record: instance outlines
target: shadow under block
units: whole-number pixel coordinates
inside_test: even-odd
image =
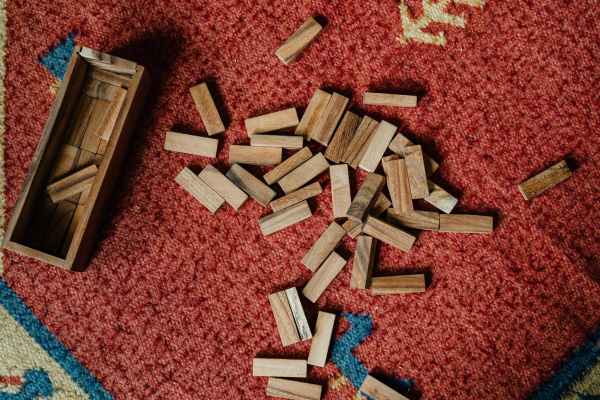
[[[428,196],[424,198],[424,200],[441,211],[447,214],[450,214],[458,202],[458,199],[451,195],[442,188],[436,184],[429,180],[428,184],[430,192]]]
[[[288,359],[266,358],[253,358],[253,376],[280,377],[307,378],[307,361],[298,359]]]
[[[289,207],[300,202],[316,196],[323,192],[319,182],[314,182],[282,197],[274,200],[269,204],[273,211],[279,211]]]
[[[332,336],[335,322],[335,314],[319,311],[316,323],[315,332],[311,342],[310,352],[308,358],[308,364],[313,366],[324,367],[326,363],[327,356]]]
[[[191,87],[190,92],[198,112],[199,113],[208,135],[210,136],[224,132],[225,128],[219,113],[206,83],[201,83],[201,84]]]
[[[321,116],[321,117],[314,129],[310,134],[310,139],[314,140],[323,145],[327,146],[349,102],[348,98],[340,94],[334,92],[329,100],[327,105]]]
[[[292,287],[285,290],[288,301],[296,326],[299,336],[302,341],[307,340],[312,338],[312,335],[309,324],[307,319],[296,287]]]
[[[424,211],[412,211],[405,213],[401,213],[393,209],[389,209],[387,212],[387,218],[388,222],[408,228],[423,230],[438,231],[440,226],[440,214],[436,212]]]
[[[441,214],[439,217],[439,231],[442,232],[469,233],[476,233],[485,234],[493,232],[493,217],[491,216],[472,215],[462,214],[448,214],[450,215]]]
[[[321,385],[308,383],[292,380],[269,377],[266,389],[266,395],[268,396],[292,400],[320,400],[322,388]]]
[[[264,173],[263,179],[270,185],[276,182],[306,161],[312,157],[312,151],[307,147],[305,147],[300,150],[278,165],[273,168],[272,170],[265,174]]]
[[[320,89],[316,89],[295,131],[295,135],[300,135],[309,138],[323,114],[332,95]]]
[[[422,152],[420,146],[415,146],[410,148],[410,153],[405,155],[405,162],[408,175],[411,194],[413,199],[423,199],[429,195],[429,189],[426,171]]]
[[[416,293],[420,293],[426,290],[425,274],[414,274],[410,275],[402,275],[388,276],[372,277],[370,288],[372,294],[377,295],[403,294]]]
[[[386,176],[386,180],[393,207],[400,213],[407,213],[413,210],[412,195],[410,191],[410,185],[405,160],[401,159],[397,156],[384,157],[383,166]]]
[[[218,210],[225,201],[221,196],[217,193],[199,177],[186,167],[178,174],[175,180],[180,186],[190,194],[204,206],[213,214]]]
[[[361,223],[365,218],[369,210],[377,198],[385,183],[385,178],[379,174],[369,173],[363,182],[352,202],[347,212],[347,217]]]
[[[329,168],[329,164],[322,153],[318,153],[293,170],[278,181],[279,185],[285,193],[289,193],[301,187],[325,171]]]
[[[383,383],[369,375],[367,375],[360,388],[359,392],[367,396],[373,400],[409,400],[409,399]]]
[[[368,105],[375,105],[395,107],[408,107],[413,108],[417,106],[417,96],[409,95],[395,94],[381,93],[369,92],[365,92],[363,96],[363,104]]]
[[[357,237],[356,248],[353,260],[353,265],[350,286],[352,288],[361,289],[365,289],[369,288],[373,268],[375,261],[376,245],[377,241],[372,237],[364,235],[360,235]]]
[[[208,164],[200,173],[198,176],[204,182],[237,211],[244,203],[248,197],[246,193],[239,188],[224,175],[213,166]]]
[[[332,222],[303,257],[302,262],[306,267],[312,271],[316,271],[319,267],[330,255],[343,238],[346,233],[344,229],[335,222]]]
[[[287,346],[299,342],[300,338],[293,315],[285,290],[270,294],[268,297],[281,341],[283,346]]]
[[[275,147],[287,149],[301,149],[303,146],[303,137],[294,135],[282,135],[260,134],[256,134],[251,136],[250,141],[250,146],[263,147]]]
[[[327,258],[312,276],[303,289],[303,295],[314,304],[344,267],[347,261],[334,251]]]
[[[563,160],[536,175],[530,178],[518,185],[519,190],[523,196],[525,200],[531,200],[544,192],[569,178],[573,174],[565,160]]]
[[[361,160],[368,146],[369,142],[379,123],[373,119],[367,116],[364,116],[361,121],[344,153],[343,161],[351,166],[351,167],[356,168]]]
[[[346,213],[351,203],[351,192],[348,167],[349,166],[346,164],[331,165],[329,169],[331,186],[332,206],[333,219],[346,217]]]
[[[229,152],[229,163],[234,164],[234,163],[254,165],[262,166],[265,165],[275,165],[281,163],[282,157],[282,148],[272,148],[237,145],[231,145]]]
[[[336,162],[342,162],[344,154],[352,139],[360,122],[360,117],[351,111],[346,111],[343,118],[335,132],[332,139],[327,148],[324,156],[331,161]]]
[[[287,65],[294,61],[302,52],[318,35],[321,31],[322,27],[313,17],[309,17],[281,46],[277,49],[275,54],[279,58],[281,62]]]
[[[246,131],[248,136],[252,136],[254,134],[265,133],[295,127],[299,124],[297,113],[295,108],[289,108],[283,110],[270,113],[246,119],[245,124]]]
[[[209,138],[170,131],[166,134],[164,145],[164,150],[206,157],[216,158],[218,145],[218,139]]]
[[[393,152],[399,155],[404,156],[408,153],[407,148],[414,146],[414,143],[407,138],[401,133],[398,133],[389,145],[389,149]],[[425,160],[426,171],[429,176],[436,172],[439,167],[438,163],[430,157],[423,152],[424,162]]]
[[[410,250],[416,239],[415,237],[402,230],[391,225],[374,217],[369,216],[363,227],[363,233],[364,233],[392,246],[402,251],[407,252]]]
[[[366,150],[359,164],[360,168],[369,172],[374,172],[377,168],[397,129],[395,125],[391,124],[386,121],[381,121],[372,136],[369,142]]]
[[[262,233],[265,237],[304,220],[310,217],[312,213],[308,204],[306,201],[302,201],[302,202],[282,210],[275,212],[260,219],[259,224]]]
[[[226,175],[233,183],[245,192],[256,201],[263,206],[266,207],[272,199],[276,196],[276,192],[238,164],[233,164]]]

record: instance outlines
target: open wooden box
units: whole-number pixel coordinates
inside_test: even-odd
[[[21,193],[8,226],[3,246],[18,253],[67,269],[76,270],[84,269],[96,244],[96,235],[107,201],[116,182],[136,120],[141,111],[148,87],[148,76],[143,67],[133,62],[83,47],[75,47],[65,75],[52,107]],[[85,182],[78,182],[85,190],[71,196],[61,199],[50,191],[49,184],[61,185],[66,182],[73,183],[73,174],[87,167],[95,173]]]

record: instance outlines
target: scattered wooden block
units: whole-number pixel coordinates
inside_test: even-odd
[[[322,153],[318,153],[286,175],[277,182],[286,194],[299,188],[328,169],[329,164]]]
[[[91,186],[98,171],[97,165],[91,165],[67,176],[47,186],[46,190],[53,202],[57,202],[66,199],[87,189]]]
[[[427,197],[429,194],[429,190],[423,155],[420,146],[413,146],[416,148],[410,149],[411,152],[405,156],[405,162],[408,175],[411,194],[413,199],[421,199]]]
[[[409,399],[383,383],[369,375],[368,375],[360,387],[359,392],[373,400],[409,400]]]
[[[287,346],[296,343],[300,341],[300,337],[296,326],[294,317],[285,291],[280,291],[275,293],[270,294],[268,298],[270,303],[280,338],[283,346]]]
[[[230,145],[229,162],[232,164],[236,163],[254,165],[273,165],[281,163],[282,157],[282,148],[272,148],[237,145]]]
[[[569,178],[572,174],[571,170],[564,159],[556,164],[536,175],[518,185],[519,190],[523,196],[525,200],[531,200],[544,192]]]
[[[334,92],[331,97],[320,119],[312,132],[310,132],[310,139],[314,140],[325,146],[327,146],[339,121],[341,118],[348,104],[349,100],[348,98],[340,94]]]
[[[391,225],[372,216],[368,216],[366,222],[363,227],[363,232],[400,250],[406,252],[410,250],[416,238],[402,230]]]
[[[301,53],[318,35],[321,31],[322,27],[313,17],[309,17],[276,51],[276,55],[283,63],[287,65],[294,61]]]
[[[321,385],[308,383],[285,379],[275,378],[270,377],[268,380],[266,391],[267,396],[275,397],[292,400],[320,400],[322,388]]]
[[[373,204],[385,183],[385,178],[379,174],[369,173],[362,184],[358,192],[355,196],[347,212],[347,217],[358,222],[362,222]]]
[[[218,140],[210,138],[186,134],[170,131],[168,131],[165,138],[164,150],[196,155],[204,157],[217,157]]]
[[[408,228],[423,230],[428,230],[435,231],[439,230],[440,222],[440,214],[436,212],[424,211],[410,211],[406,213],[402,213],[394,209],[387,209],[387,218],[388,222]]]
[[[308,364],[320,367],[324,367],[325,366],[330,343],[332,337],[335,320],[335,314],[319,311],[318,314],[315,330],[315,334],[312,339],[311,346],[308,358]]]
[[[378,196],[369,213],[371,215],[377,217],[379,216],[389,208],[390,208],[391,204],[390,200],[384,194],[380,192]],[[352,219],[348,219],[342,226],[346,231],[348,235],[352,238],[356,238],[362,231],[363,223]]]
[[[318,299],[343,268],[347,262],[341,256],[334,251],[327,258],[312,276],[303,289],[303,295],[313,303],[317,301]]]
[[[372,294],[377,295],[402,294],[425,292],[426,287],[425,278],[424,274],[415,274],[411,275],[400,275],[390,276],[372,277],[370,289]]]
[[[442,188],[436,184],[429,180],[428,183],[430,193],[424,200],[446,214],[450,214],[456,205],[458,201],[458,199],[451,195]]]
[[[312,334],[298,293],[296,287],[290,288],[285,290],[285,291],[292,314],[294,318],[295,324],[301,340],[307,340],[312,338]]]
[[[202,83],[190,88],[190,92],[197,110],[200,115],[208,135],[210,136],[224,132],[225,128],[219,113],[206,83]]]
[[[413,108],[417,106],[417,96],[410,95],[392,94],[387,93],[365,92],[363,98],[363,104],[368,105],[375,105],[395,107],[408,107]]]
[[[391,124],[386,121],[381,121],[368,144],[367,149],[358,165],[363,169],[369,172],[374,172],[379,164],[383,156],[397,129],[395,125]]]
[[[274,112],[246,119],[245,121],[245,125],[248,136],[255,134],[263,133],[295,127],[299,124],[297,113],[295,108],[290,108],[283,110]]]
[[[332,210],[334,219],[346,217],[346,213],[351,203],[351,194],[348,168],[347,164],[331,165],[329,171],[331,184],[332,206]]]
[[[299,136],[279,135],[258,134],[251,136],[250,141],[251,146],[264,147],[278,147],[286,149],[299,149],[303,147],[303,137]]]
[[[253,376],[282,377],[307,378],[307,360],[291,359],[261,358],[253,358]]]
[[[360,117],[351,111],[346,111],[343,118],[335,132],[331,141],[328,146],[324,155],[328,160],[335,162],[342,162],[346,150],[350,144],[353,136],[360,122]]]
[[[366,115],[361,121],[356,131],[344,153],[343,160],[352,167],[356,168],[361,160],[368,146],[368,144],[379,123]]]
[[[400,213],[407,213],[413,210],[412,195],[411,196],[408,174],[406,167],[405,160],[394,155],[383,158],[383,167],[386,174],[386,180],[392,203],[394,208]]]
[[[356,244],[356,249],[354,255],[352,272],[350,286],[351,288],[364,289],[369,288],[373,267],[375,262],[376,244],[376,240],[369,236],[363,235],[359,235]]]
[[[270,171],[263,176],[263,179],[269,184],[273,184],[312,157],[312,153],[308,147],[304,147],[293,155],[275,167]]]
[[[239,188],[224,175],[213,166],[208,164],[200,173],[198,176],[203,181],[237,211],[244,203],[248,197],[246,193]]]
[[[319,195],[322,191],[321,185],[317,181],[302,188],[288,194],[278,199],[271,201],[270,205],[273,211],[278,211],[289,207],[300,202]]]
[[[314,93],[295,131],[295,135],[300,135],[309,138],[317,125],[323,114],[332,95],[318,88]]]
[[[440,214],[439,231],[442,232],[469,233],[491,233],[493,230],[493,217],[491,216],[472,215],[462,214],[449,214],[451,215]]]
[[[227,177],[236,185],[256,201],[263,206],[266,207],[275,196],[276,192],[269,187],[238,164],[234,164],[226,174]]]
[[[265,236],[272,234],[288,227],[309,218],[312,214],[308,202],[304,201],[302,202],[287,208],[273,213],[264,217],[259,220],[259,224],[262,234]]]
[[[414,146],[414,143],[399,132],[394,138],[390,144],[389,149],[395,153],[404,156],[407,154],[407,148]],[[423,154],[425,163],[426,171],[429,176],[436,172],[439,167],[438,163],[430,157],[424,153]]]
[[[56,157],[56,159],[49,174],[49,180],[52,181],[64,177],[73,170],[76,164],[79,154],[79,150],[77,147],[67,144],[61,145],[61,147]]]
[[[335,222],[332,222],[313,245],[305,255],[302,260],[303,264],[312,271],[316,271],[319,267],[329,256],[333,252],[335,248],[343,238],[346,232],[342,227]]]
[[[190,169],[186,167],[178,174],[175,180],[179,185],[203,205],[213,214],[218,210],[225,200],[220,196],[195,174]]]

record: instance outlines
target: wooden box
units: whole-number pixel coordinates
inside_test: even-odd
[[[141,111],[149,84],[149,78],[143,67],[133,62],[83,47],[75,47],[64,78],[52,106],[40,141],[34,155],[29,172],[9,222],[3,244],[5,248],[59,267],[71,270],[84,270],[96,245],[96,235],[112,191],[115,186],[137,118]],[[86,167],[96,172],[84,191],[60,201],[49,196],[49,185],[70,176]]]

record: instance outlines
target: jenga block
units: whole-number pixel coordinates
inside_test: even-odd
[[[307,138],[310,137],[311,133],[314,129],[321,118],[332,95],[320,89],[316,89],[316,90],[311,98],[307,107],[295,131],[295,134],[303,136]]]
[[[77,147],[67,144],[61,145],[61,147],[57,155],[49,175],[49,180],[52,181],[59,179],[63,177],[72,171],[75,167],[76,162],[78,158],[79,153],[79,149]]]
[[[107,116],[111,110],[111,101],[98,99],[93,99],[93,110],[89,117],[82,133],[82,139],[81,137],[80,147],[85,150],[96,153],[99,147],[102,136],[105,126]]]
[[[291,359],[261,358],[253,358],[253,376],[282,377],[307,378],[307,360]]]
[[[436,212],[424,211],[410,211],[406,213],[402,213],[394,209],[387,209],[387,221],[392,223],[398,225],[408,228],[423,230],[428,230],[435,231],[439,230],[440,218],[440,214]]]
[[[97,151],[97,154],[101,156],[105,154],[107,150],[108,146],[108,145],[110,141],[106,140],[105,140],[101,138],[99,144]]]
[[[318,35],[321,31],[322,27],[313,17],[309,17],[276,51],[276,55],[281,61],[283,63],[287,65],[294,61],[301,53]]]
[[[303,290],[303,295],[313,303],[317,301],[322,294],[343,268],[347,262],[341,256],[334,251],[329,256],[317,271],[313,274],[311,278],[307,283]]]
[[[326,146],[327,146],[344,112],[349,101],[347,97],[334,92],[331,97],[320,119],[312,132],[310,132],[310,139],[314,140]]]
[[[115,100],[122,92],[127,92],[123,88],[101,81],[92,79],[87,81],[84,86],[83,90],[86,95],[93,98],[109,101]]]
[[[102,160],[102,156],[88,151],[86,150],[80,149],[75,166],[76,169],[82,169],[91,166],[92,164],[97,166],[99,168],[100,164]]]
[[[439,231],[442,232],[469,233],[491,233],[493,230],[493,217],[491,216],[472,215],[462,214],[449,214],[451,215],[440,214]]]
[[[330,176],[332,200],[332,210],[334,219],[346,217],[346,213],[351,203],[351,194],[349,176],[347,164],[331,165],[330,168]]]
[[[419,146],[415,146],[418,147],[405,156],[406,167],[409,179],[409,183],[412,199],[421,199],[427,197],[429,194],[429,189],[427,181],[427,177],[423,158],[423,154]]]
[[[48,252],[52,254],[59,254],[60,251],[63,244],[63,239],[68,229],[77,205],[66,201],[62,201],[57,204],[49,224],[49,231],[45,236],[43,240],[44,241],[43,248]]]
[[[356,249],[354,255],[352,272],[350,286],[351,288],[364,289],[369,288],[373,268],[375,260],[376,246],[377,241],[370,236],[360,235],[357,238]]]
[[[66,141],[67,143],[76,147],[80,147],[91,116],[94,110],[94,106],[97,99],[92,98],[84,94],[83,93],[74,108],[71,120],[72,120],[65,133]]]
[[[417,96],[409,95],[393,94],[385,93],[365,92],[363,98],[363,104],[368,105],[377,105],[395,107],[408,107],[413,108],[417,106]]]
[[[446,214],[450,214],[456,205],[458,201],[458,199],[451,195],[442,188],[429,180],[428,183],[430,193],[424,200]]]
[[[246,193],[240,189],[224,175],[213,166],[208,164],[200,173],[198,176],[203,181],[229,204],[236,210],[237,210],[241,207],[248,197]]]
[[[91,79],[99,81],[113,85],[128,88],[131,82],[131,78],[126,76],[98,69],[93,69],[88,73]]]
[[[383,156],[397,129],[395,125],[391,124],[386,121],[381,121],[368,144],[367,149],[362,158],[359,164],[360,168],[369,172],[374,172],[379,164]]]
[[[164,150],[196,155],[204,157],[217,157],[218,140],[210,138],[168,131],[165,138]]]
[[[397,155],[384,157],[383,162],[383,167],[386,174],[386,180],[393,206],[399,213],[406,213],[413,210],[412,195],[411,196],[408,174],[404,159],[400,159]]]
[[[325,366],[330,343],[332,337],[335,320],[335,314],[319,311],[318,314],[314,335],[311,342],[311,346],[308,358],[308,364],[320,367],[324,367]]]
[[[321,385],[302,382],[292,380],[269,377],[266,390],[266,395],[268,396],[292,400],[320,400],[322,388]]]
[[[263,176],[263,179],[269,184],[273,184],[312,157],[312,153],[308,147],[304,147],[293,155],[275,167],[270,171]]]
[[[411,275],[402,275],[388,276],[372,277],[370,289],[372,294],[377,295],[400,294],[415,293],[424,292],[426,288],[425,277],[423,274],[415,274]]]
[[[98,133],[98,136],[105,140],[109,140],[115,127],[123,105],[127,96],[127,90],[121,88],[117,88],[116,87],[117,91],[113,100],[111,100],[110,104]]]
[[[410,250],[416,238],[402,230],[391,225],[372,216],[368,216],[366,222],[363,227],[363,232],[400,250],[406,252]]]
[[[570,169],[565,160],[562,160],[544,171],[532,177],[518,185],[519,190],[523,196],[525,200],[530,200],[569,178],[572,174]]]
[[[210,136],[224,132],[225,128],[210,92],[206,83],[202,83],[190,88],[190,92],[197,110],[200,115],[208,135]]]
[[[229,162],[232,164],[236,163],[254,165],[272,165],[279,164],[282,159],[282,148],[272,148],[237,145],[231,145],[229,153]]]
[[[312,214],[307,202],[302,202],[287,208],[273,213],[264,217],[259,220],[259,224],[262,234],[265,236],[272,234],[288,227],[309,218]]]
[[[318,153],[286,175],[277,182],[286,194],[299,188],[328,169],[329,164],[322,154],[323,153]]]
[[[366,378],[363,382],[359,390],[359,392],[366,396],[370,399],[375,400],[409,400],[409,399],[383,383],[369,375],[368,374]]]
[[[363,182],[358,192],[355,196],[347,212],[348,219],[349,218],[359,222],[362,222],[373,204],[385,183],[385,178],[379,174],[370,173]]]
[[[332,222],[310,249],[305,255],[302,260],[303,264],[312,271],[316,271],[319,267],[328,257],[343,238],[346,232],[342,227],[335,222]]]
[[[280,291],[275,293],[270,294],[268,298],[270,303],[280,338],[283,346],[287,346],[299,342],[300,340],[299,334],[296,327],[294,317],[285,291]]]
[[[66,231],[62,246],[61,247],[60,256],[64,258],[67,254],[69,249],[76,230],[83,218],[86,208],[85,204],[78,204],[75,209],[72,217],[68,227]]]
[[[384,194],[380,192],[378,196],[369,213],[371,215],[377,217],[379,216],[389,208],[390,208],[391,204],[390,200]],[[352,238],[356,238],[362,231],[363,223],[352,219],[348,219],[342,226],[346,231],[348,235]]]
[[[64,189],[54,191],[47,191],[53,203],[57,203],[72,197],[85,191],[91,188],[95,180],[95,176],[79,181],[70,186],[64,188]]]
[[[273,211],[278,211],[289,207],[300,202],[319,195],[322,191],[321,185],[317,182],[308,185],[295,191],[288,194],[278,199],[274,200],[269,204]]]
[[[298,125],[298,116],[295,108],[289,108],[287,109],[262,115],[246,119],[245,121],[245,125],[248,136],[255,134],[263,133],[290,128],[294,127]]]
[[[52,197],[53,193],[61,192],[78,183],[94,177],[97,173],[98,169],[96,165],[91,165],[66,176],[63,178],[47,186],[47,190],[48,194]]]
[[[299,149],[303,147],[303,137],[299,136],[277,135],[261,134],[257,134],[250,137],[250,142],[251,146],[264,147],[278,147],[286,149]]]
[[[188,168],[184,168],[177,176],[175,180],[179,185],[203,205],[213,214],[221,207],[225,200],[212,189],[201,179]]]
[[[368,144],[379,123],[366,115],[362,120],[344,153],[343,160],[352,167],[356,168],[361,160],[368,146]]]
[[[276,192],[269,187],[238,164],[234,164],[226,174],[229,179],[256,201],[263,206],[266,207],[272,199],[276,196]]]
[[[393,152],[402,156],[406,156],[411,149],[406,150],[411,147],[413,151],[414,142],[413,143],[401,133],[397,133],[397,134],[389,145],[389,149]],[[436,172],[439,167],[438,163],[430,157],[424,153],[423,155],[426,171],[428,176],[429,176]]]
[[[137,70],[137,64],[134,62],[92,49],[83,46],[79,52],[80,56],[86,59],[88,63],[100,69],[120,74],[134,75]]]
[[[299,334],[301,340],[307,340],[312,338],[312,334],[296,287],[292,287],[285,290],[289,305],[293,315],[297,330]]]
[[[327,148],[324,156],[331,161],[336,162],[342,162],[344,154],[350,144],[358,126],[360,121],[359,117],[351,111],[347,111],[335,132],[332,139]]]

